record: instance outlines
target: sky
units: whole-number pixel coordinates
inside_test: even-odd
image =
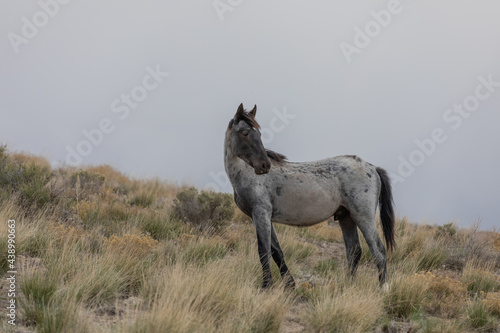
[[[2,0],[0,4],[0,142],[12,150],[45,156],[54,166],[108,164],[131,176],[141,178],[155,177],[179,184],[191,184],[201,188],[232,192],[223,167],[223,144],[226,127],[241,102],[249,109],[257,104],[257,118],[263,128],[264,146],[284,154],[292,161],[308,161],[352,153],[391,172],[397,213],[415,222],[430,224],[456,223],[466,227],[480,221],[482,230],[500,227],[499,206],[500,80],[500,5],[499,1],[427,0],[357,1],[353,2],[209,0],[202,1],[44,0],[29,2]]]

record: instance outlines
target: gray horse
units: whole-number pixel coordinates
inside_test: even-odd
[[[386,171],[362,160],[356,156],[340,156],[313,162],[297,163],[287,162],[285,156],[264,148],[261,139],[260,127],[256,120],[256,105],[250,112],[246,112],[241,103],[234,117],[230,122],[226,131],[224,152],[225,168],[234,190],[234,199],[238,207],[247,215],[251,217],[257,233],[258,250],[263,271],[263,289],[272,286],[270,266],[270,255],[279,267],[285,285],[289,288],[295,288],[295,283],[286,264],[272,222],[297,226],[310,226],[326,220],[333,216],[339,223],[343,234],[350,271],[354,274],[361,256],[361,248],[358,236],[357,227],[361,230],[378,267],[380,284],[384,284],[386,280],[386,251],[377,231],[375,220],[377,205],[380,205],[380,215],[387,247],[391,249],[395,246],[393,205],[390,181]]]

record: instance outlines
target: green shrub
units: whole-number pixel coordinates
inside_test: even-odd
[[[20,285],[22,291],[26,298],[22,303],[25,320],[30,324],[39,324],[42,320],[45,308],[56,291],[58,282],[54,278],[49,276],[50,275],[45,272],[35,270],[22,278]]]
[[[58,299],[52,299],[48,306],[44,307],[43,312],[43,316],[37,326],[37,332],[46,333],[57,333],[61,332],[84,333],[92,331],[86,320],[78,313],[81,312],[80,306],[74,298],[70,296],[63,295],[58,297]]]
[[[28,213],[33,213],[46,206],[47,204],[56,202],[57,196],[54,186],[48,185],[51,178],[51,171],[49,167],[36,164],[33,162],[22,162],[14,160],[9,157],[5,146],[0,146],[0,188],[2,188],[0,199],[4,200],[13,195],[17,196],[18,203]]]
[[[455,224],[453,223],[449,223],[441,226],[437,226],[437,231],[436,229],[435,237],[439,238],[440,237],[453,237],[457,232],[457,228]]]
[[[472,293],[487,292],[494,292],[500,290],[500,278],[493,272],[488,269],[477,267],[473,264],[467,264],[463,272],[463,279],[468,291]]]
[[[399,318],[410,318],[411,315],[421,310],[427,295],[427,291],[429,285],[423,274],[416,274],[412,276],[399,276],[391,282],[389,290],[385,295],[385,303],[388,313]]]
[[[151,206],[154,202],[154,195],[151,193],[142,193],[138,195],[137,195],[131,200],[130,204],[133,205],[145,207],[147,207]]]
[[[498,323],[496,319],[492,316],[490,314],[486,306],[481,299],[477,298],[471,302],[467,308],[465,321],[466,325],[475,330],[489,331],[493,330],[497,327]]]
[[[186,228],[182,221],[174,218],[171,218],[160,213],[154,212],[146,212],[138,215],[137,219],[138,221],[138,226],[143,233],[148,234],[153,238],[157,240],[166,239],[174,239],[179,237]]]
[[[192,187],[178,193],[174,202],[173,212],[174,216],[181,219],[186,222],[190,222],[202,230],[213,230],[217,231],[223,229],[230,221],[234,215],[234,209],[232,196],[228,194],[203,191],[199,192],[196,188]]]
[[[441,243],[437,242],[433,242],[424,246],[416,257],[417,265],[419,271],[430,271],[434,269],[439,268],[444,262],[448,256],[448,251],[446,247],[443,247]]]

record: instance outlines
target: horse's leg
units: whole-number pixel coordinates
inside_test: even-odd
[[[359,261],[361,257],[362,251],[360,244],[358,235],[357,226],[349,215],[339,218],[339,224],[341,228],[345,244],[348,263],[349,268],[352,276],[355,274]]]
[[[285,262],[283,253],[278,240],[277,235],[275,231],[274,226],[271,225],[271,246],[272,256],[274,260],[280,269],[280,273],[287,289],[295,289],[295,282]]]
[[[371,253],[375,261],[378,268],[379,274],[379,279],[381,286],[385,284],[386,280],[386,274],[387,270],[386,265],[386,251],[378,233],[375,222],[375,214],[365,213],[367,214],[358,214],[352,217],[361,231],[369,247]]]
[[[269,288],[272,284],[272,279],[269,260],[271,252],[271,235],[272,233],[271,214],[264,209],[254,208],[252,214],[252,220],[255,226],[257,235],[258,245],[258,250],[259,256],[263,271],[263,279],[262,288]]]

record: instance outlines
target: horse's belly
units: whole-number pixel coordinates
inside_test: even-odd
[[[338,207],[330,194],[319,191],[314,191],[316,192],[298,193],[285,193],[281,196],[277,197],[273,205],[273,216],[272,221],[275,222],[289,225],[304,226],[312,225],[326,220],[334,214]]]

